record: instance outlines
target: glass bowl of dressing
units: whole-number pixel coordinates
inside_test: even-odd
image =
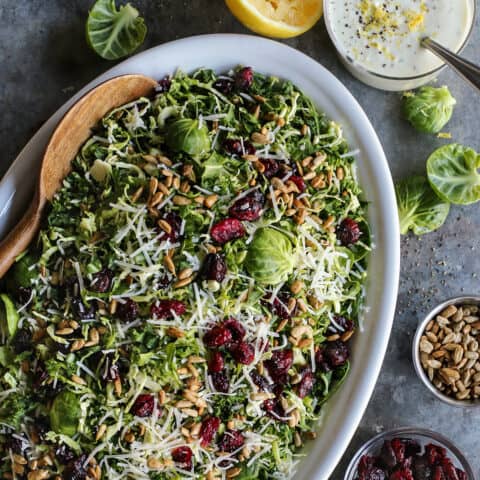
[[[476,5],[474,0],[395,0],[391,1],[367,0],[324,0],[324,18],[328,32],[341,60],[352,75],[367,85],[380,89],[394,91],[414,89],[432,80],[445,66],[443,61],[420,45],[421,38],[428,36],[445,47],[456,53],[460,53],[468,41],[474,25]]]

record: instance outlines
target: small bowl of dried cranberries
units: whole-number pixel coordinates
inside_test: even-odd
[[[345,475],[345,480],[475,480],[472,469],[463,455],[448,439],[437,433],[426,429],[412,428],[400,428],[381,433],[364,444],[352,459]]]

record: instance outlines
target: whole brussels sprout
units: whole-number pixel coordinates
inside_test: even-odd
[[[79,421],[81,413],[80,402],[78,396],[72,392],[64,390],[55,397],[50,412],[50,421],[52,430],[58,433],[70,436],[73,436],[77,431]]]
[[[248,272],[259,282],[266,285],[275,285],[284,282],[293,271],[295,260],[292,243],[286,235],[272,228],[261,228],[256,231],[252,242],[249,247],[245,261],[245,266]]]
[[[175,121],[168,126],[167,129],[165,140],[168,146],[175,151],[182,151],[190,155],[195,156],[203,154],[210,150],[210,142],[208,136],[208,129],[204,126],[200,127],[198,120],[183,118]]]
[[[404,117],[419,131],[427,133],[438,133],[447,123],[451,118],[456,101],[452,96],[447,86],[437,88],[429,86],[425,86],[420,88],[415,92],[404,95],[402,108]]]

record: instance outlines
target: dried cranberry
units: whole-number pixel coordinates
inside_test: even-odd
[[[28,441],[24,434],[16,435],[18,434],[14,435],[16,436],[10,435],[4,445],[4,449],[7,451],[11,450],[13,453],[21,455],[28,446]]]
[[[316,351],[315,356],[315,362],[317,370],[321,372],[327,372],[331,370],[331,368],[326,358],[325,359],[324,351],[321,347]]]
[[[128,322],[134,321],[138,317],[139,311],[138,304],[132,299],[128,298],[121,303],[119,302],[117,306],[116,315],[122,320]]]
[[[422,449],[419,443],[415,440],[406,438],[401,439],[405,446],[405,457],[410,457],[414,456],[418,454],[422,451]]]
[[[434,469],[433,473],[432,480],[447,480],[444,474],[443,468],[440,466],[435,466]]]
[[[186,308],[183,302],[176,300],[170,300],[158,300],[153,304],[152,304],[150,309],[151,315],[159,319],[163,319],[174,318],[174,314],[178,316],[182,315],[186,312]]]
[[[293,175],[289,177],[288,181],[290,181],[294,183],[296,185],[300,192],[304,192],[306,188],[306,185],[304,180],[301,176],[297,175]]]
[[[269,399],[264,401],[262,405],[262,410],[266,411],[267,415],[276,420],[285,423],[288,421],[286,414],[282,406],[279,397],[274,399]]]
[[[282,293],[274,298],[273,302],[270,301],[270,294],[263,298],[262,303],[272,314],[277,316],[283,319],[291,319],[291,314],[287,307],[289,299],[286,294]]]
[[[250,88],[252,84],[254,79],[253,70],[251,67],[245,67],[236,72],[235,77],[235,87],[240,90],[246,90]]]
[[[216,351],[214,352],[213,352],[208,363],[208,369],[209,373],[216,373],[220,372],[224,369],[225,365],[224,359],[222,353]]]
[[[393,473],[389,476],[389,480],[415,480],[410,469],[399,469]]]
[[[233,342],[238,342],[244,339],[244,338],[246,334],[245,328],[243,326],[240,322],[233,318],[230,318],[223,322],[223,324],[231,333]]]
[[[441,464],[446,480],[459,480],[458,474],[456,469],[449,458],[444,458],[441,460]]]
[[[396,459],[398,463],[404,462],[405,458],[405,445],[401,439],[395,438],[391,440],[391,446],[395,454]]]
[[[138,396],[134,403],[132,407],[132,412],[135,416],[142,417],[150,417],[153,413],[155,403],[154,400],[154,396],[150,394],[143,394]]]
[[[275,350],[272,355],[271,359],[266,362],[266,366],[269,373],[273,381],[276,382],[280,379],[285,375],[291,367],[293,363],[293,351],[289,349],[285,349],[283,350]]]
[[[204,419],[201,425],[200,432],[201,446],[204,447],[208,446],[210,444],[219,428],[221,422],[219,418],[215,417],[209,417]]]
[[[359,475],[361,475],[367,472],[373,468],[374,468],[376,460],[376,458],[372,456],[364,455],[360,458],[357,468],[357,471]]]
[[[359,240],[361,235],[361,231],[357,222],[352,219],[347,217],[337,226],[336,233],[337,237],[342,245],[346,246],[354,244]]]
[[[92,290],[100,293],[104,293],[110,290],[112,281],[114,275],[113,271],[105,267],[104,269],[95,274],[91,284]]]
[[[229,351],[233,357],[237,362],[245,365],[249,365],[253,362],[255,355],[255,350],[253,346],[245,342],[242,341],[232,345]]]
[[[341,328],[343,332],[348,332],[354,329],[354,323],[350,320],[346,318],[343,316],[335,316],[334,319],[335,324],[336,324]],[[333,323],[331,326],[335,326]]]
[[[425,455],[427,459],[430,466],[434,466],[435,465],[440,464],[441,460],[447,456],[447,452],[446,449],[440,446],[432,444],[427,444],[425,447]]]
[[[418,456],[414,456],[412,464],[413,473],[416,480],[430,480],[432,475],[432,471],[430,467],[426,458]]]
[[[170,233],[165,232],[162,230],[162,234],[160,238],[162,240],[170,240],[171,242],[175,242],[180,239],[181,235],[180,235],[182,223],[182,219],[178,213],[172,211],[167,213],[163,216],[163,220],[167,222],[170,225],[171,229]]]
[[[259,374],[255,369],[250,372],[250,376],[255,385],[262,391],[269,391],[271,390],[270,385],[267,380],[264,376]]]
[[[202,268],[200,276],[207,280],[213,280],[219,282],[223,281],[226,275],[227,270],[227,266],[224,258],[222,255],[214,253],[209,253],[205,258]]]
[[[28,287],[18,287],[15,293],[15,296],[18,301],[22,304],[26,304],[30,299],[32,295],[32,288]]]
[[[259,190],[255,190],[239,199],[230,207],[229,214],[233,217],[239,220],[253,221],[258,219],[262,215],[265,201],[263,194]]]
[[[228,393],[230,386],[230,382],[228,377],[226,373],[222,371],[220,372],[215,372],[211,373],[211,377],[212,383],[214,387],[217,392],[226,393]]]
[[[55,451],[55,457],[61,464],[65,465],[71,462],[75,459],[75,452],[68,447],[67,445],[63,444],[62,443]]]
[[[349,358],[349,351],[348,347],[344,342],[338,341],[334,341],[326,344],[323,351],[323,354],[328,363],[332,367],[337,367],[341,366],[345,364]]]
[[[459,480],[468,480],[468,478],[467,474],[463,471],[457,468],[458,469],[456,469]]]
[[[263,174],[267,179],[271,179],[272,178],[276,175],[279,170],[280,167],[278,162],[274,159],[268,158],[261,158],[260,161],[264,168]]]
[[[222,436],[218,443],[220,451],[225,452],[231,453],[240,448],[244,445],[244,441],[245,441],[244,437],[240,431],[236,430],[227,430]]]
[[[178,465],[181,469],[190,470],[192,467],[192,459],[193,453],[190,447],[186,446],[182,446],[174,449],[171,451],[172,458]]]
[[[212,227],[210,233],[213,240],[218,243],[222,245],[232,240],[240,238],[244,236],[246,232],[244,227],[242,223],[237,219],[233,218],[228,218],[219,222]]]
[[[245,154],[248,155],[255,155],[256,153],[256,149],[252,143],[248,141],[244,141],[244,146]]]
[[[223,324],[213,326],[203,337],[203,342],[207,347],[211,348],[215,348],[222,347],[232,341],[232,334],[229,329],[224,326]]]
[[[226,152],[231,155],[235,155],[242,156],[243,154],[242,142],[238,139],[227,138],[223,143],[223,147]]]
[[[82,454],[82,455],[69,462],[63,474],[63,478],[67,480],[85,480],[87,477],[87,472],[84,467],[84,465],[87,459],[87,454]]]
[[[310,368],[305,368],[302,373],[302,377],[300,382],[296,385],[297,391],[297,395],[301,398],[303,398],[310,394],[313,388],[315,382],[315,378]]]
[[[232,335],[230,330],[226,328],[223,324],[219,324],[221,325],[216,325],[206,332],[203,338],[203,341],[206,346],[210,348],[217,348],[226,345],[232,341]]]
[[[80,297],[74,297],[71,302],[72,306],[72,311],[75,317],[79,320],[90,320],[95,318],[95,314],[97,309],[96,304],[91,301],[89,305],[85,305]]]
[[[33,379],[33,389],[36,390],[40,388],[49,377],[49,375],[46,369],[45,363],[43,361],[39,361],[35,369]]]
[[[373,467],[367,471],[363,474],[359,476],[359,480],[386,480],[387,478],[387,474],[381,469],[377,467]]]
[[[170,285],[173,282],[168,274],[165,274],[159,279],[157,284],[157,288],[162,289],[167,289]]]
[[[382,446],[379,456],[379,460],[383,466],[390,470],[397,466],[398,462],[392,444],[390,440],[385,440]]]
[[[18,330],[13,340],[13,347],[16,354],[19,354],[32,349],[32,335],[29,329],[25,328]]]
[[[155,92],[158,93],[164,93],[169,91],[171,86],[171,79],[169,76],[165,76],[165,77],[158,81],[158,83],[156,87],[155,88]]]
[[[213,83],[213,87],[221,93],[224,94],[228,94],[232,92],[234,85],[234,81],[227,78],[219,78]]]

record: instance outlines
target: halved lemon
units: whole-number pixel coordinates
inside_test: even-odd
[[[255,32],[266,36],[280,38],[287,38],[297,36],[312,28],[320,18],[323,12],[323,0],[225,0],[228,7],[231,11],[243,25]]]

